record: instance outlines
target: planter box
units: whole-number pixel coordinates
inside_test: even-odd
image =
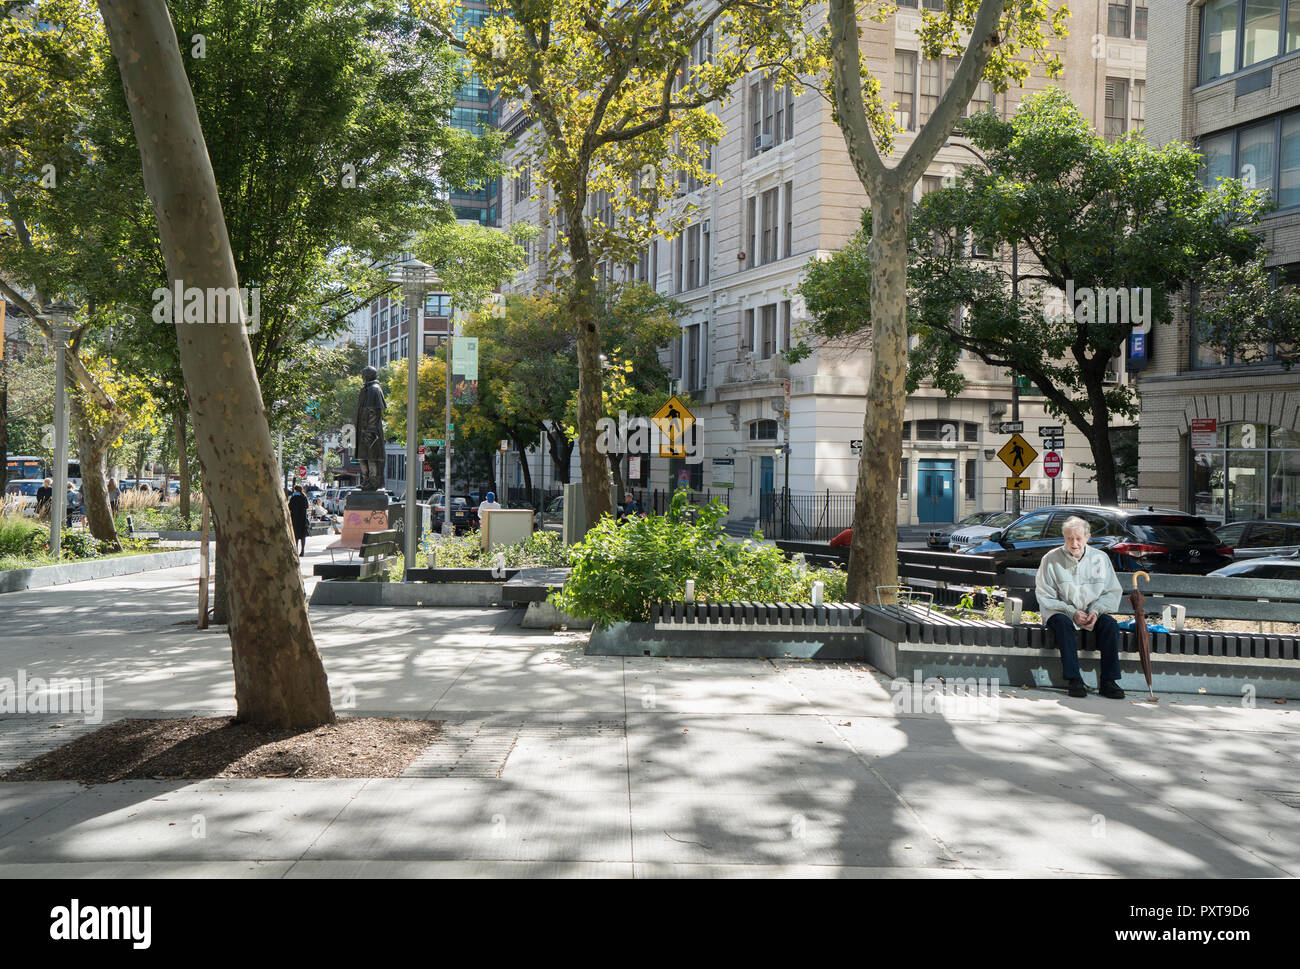
[[[4,593],[143,572],[199,564],[199,549],[195,548],[93,560],[32,568],[11,570],[0,572],[0,593]]]
[[[406,583],[351,581],[343,579],[317,581],[309,603],[317,605],[388,606],[417,607],[476,607],[513,606],[504,600],[502,593],[503,583]]]

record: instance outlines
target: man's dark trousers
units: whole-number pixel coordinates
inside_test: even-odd
[[[1099,678],[1101,682],[1118,681],[1122,676],[1118,654],[1119,632],[1115,619],[1109,615],[1100,615],[1093,630],[1101,658]],[[1055,614],[1049,618],[1047,625],[1061,654],[1063,675],[1066,680],[1081,678],[1078,662],[1076,629],[1070,617],[1064,614]]]

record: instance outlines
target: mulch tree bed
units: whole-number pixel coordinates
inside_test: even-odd
[[[0,775],[0,781],[37,781],[70,780],[92,785],[130,779],[281,778],[370,778],[399,776],[419,754],[440,736],[442,722],[401,718],[339,718],[335,723],[309,730],[265,728],[237,721],[232,717],[119,720]]]

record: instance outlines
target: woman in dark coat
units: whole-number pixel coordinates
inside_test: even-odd
[[[305,543],[309,532],[308,515],[308,502],[301,485],[295,485],[293,493],[288,502],[292,525],[298,550],[299,558],[305,553]]]

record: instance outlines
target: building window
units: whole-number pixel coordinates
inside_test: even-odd
[[[764,419],[751,422],[749,426],[749,440],[754,441],[776,440],[778,427],[776,420],[770,420]]]
[[[976,477],[977,473],[976,466],[977,463],[975,459],[967,459],[965,463],[965,498],[972,501],[976,499]]]
[[[1188,309],[1191,322],[1190,328],[1191,342],[1190,365],[1192,369],[1205,369],[1228,366],[1268,365],[1277,361],[1276,347],[1271,343],[1266,346],[1243,347],[1209,345],[1202,342],[1205,334],[1204,327],[1199,323],[1196,312],[1200,297],[1199,288],[1194,282]],[[1295,287],[1300,284],[1300,262],[1277,267],[1272,270],[1272,282],[1279,287]]]
[[[1147,40],[1148,9],[1147,8],[1147,0],[1136,0],[1134,11],[1134,29],[1133,38],[1137,40]]]
[[[963,441],[970,443],[978,443],[980,424],[973,422],[964,422],[963,427]]]
[[[901,459],[899,483],[899,498],[905,500],[909,498],[909,459],[905,457]]]
[[[1127,131],[1128,107],[1128,79],[1107,78],[1106,83],[1105,122],[1105,136],[1107,140],[1116,140],[1122,138]]]
[[[765,305],[761,309],[761,359],[767,359],[773,356],[776,351],[777,317],[777,303]]]
[[[520,172],[515,180],[515,201],[520,202],[528,198],[531,191],[531,180],[529,167],[525,166]]]
[[[751,197],[747,199],[746,208],[745,235],[744,241],[745,253],[745,268],[753,268],[756,264],[755,244],[756,212],[757,198]]]
[[[1131,125],[1133,131],[1138,131],[1144,127],[1145,113],[1145,80],[1133,80],[1132,92]]]
[[[778,212],[779,190],[774,188],[762,193],[761,198],[761,211],[760,264],[766,264],[776,260],[778,249]]]
[[[791,301],[787,300],[781,303],[781,321],[780,344],[779,350],[788,351],[791,346],[791,323],[792,305]]]
[[[895,99],[898,105],[895,117],[902,129],[906,131],[916,131],[916,75],[917,51],[896,50],[895,55]]]
[[[1122,3],[1109,3],[1108,8],[1108,15],[1107,32],[1109,37],[1128,38],[1130,34],[1129,27],[1129,4],[1126,0]]]
[[[932,419],[930,420],[920,420],[915,422],[916,436],[916,441],[930,441],[948,443],[957,443],[958,439],[959,427],[958,422]]]
[[[685,269],[686,289],[693,289],[701,285],[701,226],[697,224],[686,229],[686,240],[685,251],[686,265]]]
[[[752,351],[754,344],[754,334],[755,312],[753,309],[745,309],[743,316],[743,322],[740,347],[742,353],[748,351]]]
[[[922,126],[928,121],[939,101],[944,88],[942,60],[925,59],[921,61],[920,68],[919,99],[919,122]]]
[[[1200,82],[1204,83],[1232,72],[1237,68],[1235,63],[1238,13],[1238,0],[1210,0],[1202,6]]]
[[[782,236],[782,257],[790,257],[792,253],[792,239],[793,207],[792,203],[793,189],[793,181],[785,183],[784,198],[784,228]]]
[[[1191,483],[1189,504],[1195,514],[1231,521],[1300,518],[1300,435],[1288,429],[1252,423],[1219,424],[1215,448],[1190,450]]]

